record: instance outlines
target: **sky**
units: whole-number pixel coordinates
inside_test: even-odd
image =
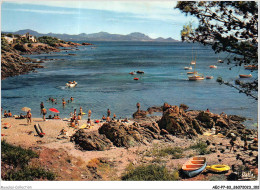
[[[186,16],[178,10],[174,8],[177,2],[172,0],[150,1],[152,0],[112,1],[107,0],[85,1],[33,1],[7,1],[3,0],[1,7],[1,30],[7,32],[13,32],[24,29],[31,29],[41,33],[62,33],[73,34],[88,33],[86,34],[101,32],[101,31],[116,34],[128,34],[134,32],[141,32],[153,38],[162,37],[166,38],[171,37],[178,40],[181,40],[180,33],[182,27],[190,21],[195,21],[194,18]]]

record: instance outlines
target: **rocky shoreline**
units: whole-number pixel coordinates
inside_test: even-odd
[[[33,71],[34,73],[37,68],[43,68],[43,66],[39,64],[42,63],[46,60],[42,60],[38,61],[21,55],[38,54],[54,52],[58,52],[63,51],[60,47],[64,47],[75,48],[79,46],[86,45],[94,45],[89,43],[85,43],[81,44],[72,42],[66,42],[64,43],[57,43],[53,46],[47,45],[49,44],[39,43],[31,43],[19,44],[7,45],[3,48],[1,50],[1,80],[5,79],[5,78],[19,75],[24,74],[26,74],[32,71]]]
[[[39,158],[35,158],[31,164],[38,163],[44,168],[57,174],[57,180],[124,180],[124,175],[128,170],[127,168],[145,167],[151,165],[164,166],[170,172],[175,172],[176,176],[175,180],[188,181],[209,180],[223,181],[230,180],[255,180],[257,176],[258,166],[258,146],[257,131],[252,129],[248,129],[242,123],[245,118],[233,115],[217,114],[205,111],[193,110],[186,110],[189,108],[183,105],[177,106],[173,106],[165,103],[163,106],[150,108],[147,110],[159,111],[163,112],[161,116],[150,116],[142,114],[149,111],[139,110],[133,114],[137,117],[126,122],[123,120],[115,120],[110,122],[92,123],[93,127],[81,129],[79,128],[87,122],[86,120],[80,120],[79,127],[74,128],[68,127],[68,120],[51,120],[43,122],[40,118],[33,118],[32,125],[26,125],[26,120],[17,120],[13,118],[3,118],[3,123],[9,123],[13,126],[9,128],[3,128],[2,137],[6,142],[34,150],[39,153]],[[183,175],[180,168],[190,157],[202,155],[207,159],[208,165],[223,164],[230,166],[231,169],[225,173],[213,173],[206,170],[197,176],[192,178],[188,178]],[[33,124],[39,123],[46,134],[42,139],[33,131]],[[248,179],[244,179],[240,172],[252,172],[253,178]],[[9,171],[11,166],[7,164],[3,164],[2,169],[3,176]],[[233,151],[230,141],[235,135],[236,139]],[[59,133],[65,129],[67,132],[64,134]],[[13,138],[15,134],[18,138]],[[244,144],[246,138],[247,145]]]

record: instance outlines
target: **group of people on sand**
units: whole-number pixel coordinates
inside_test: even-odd
[[[10,117],[12,117],[12,114],[10,110],[9,109],[7,113],[6,109],[4,112],[4,116],[5,118]]]

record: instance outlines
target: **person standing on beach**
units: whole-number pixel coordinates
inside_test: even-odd
[[[137,110],[139,113],[140,109],[140,103],[138,101],[136,105],[137,106]]]
[[[42,115],[43,113],[44,105],[42,101],[40,105],[41,113]]]
[[[31,123],[29,124],[31,124],[32,119],[31,121],[32,118],[32,115],[30,110],[28,110],[27,115],[27,124]]]
[[[107,110],[107,117],[110,117],[111,113],[111,112],[108,108]]]
[[[83,115],[82,107],[80,107],[79,115],[83,116],[81,115]]]
[[[90,109],[88,112],[88,117],[90,120],[91,116],[92,113]]]
[[[44,107],[42,110],[43,117],[43,121],[46,121],[45,115],[47,114],[47,111]]]

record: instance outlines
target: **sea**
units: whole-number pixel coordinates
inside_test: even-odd
[[[31,107],[33,117],[41,117],[40,112],[40,103],[43,102],[46,108],[55,108],[60,111],[59,116],[68,118],[70,113],[75,109],[79,110],[80,106],[82,107],[84,112],[92,111],[92,118],[98,119],[105,115],[108,109],[119,118],[131,118],[136,109],[136,103],[139,102],[143,111],[152,106],[161,106],[166,102],[172,105],[177,105],[184,104],[188,105],[190,110],[206,110],[207,108],[214,113],[222,113],[238,115],[248,118],[245,123],[248,128],[257,128],[258,105],[257,101],[233,88],[225,85],[221,85],[215,80],[220,76],[226,81],[232,82],[238,78],[240,74],[251,74],[249,70],[224,63],[217,63],[218,59],[226,60],[228,58],[232,58],[232,55],[225,53],[217,54],[209,47],[198,44],[177,42],[172,43],[166,42],[92,42],[94,46],[80,46],[69,50],[65,48],[63,51],[36,55],[26,55],[32,58],[39,59],[52,59],[42,64],[45,68],[23,75],[8,78],[1,81],[1,105],[4,110],[10,110],[14,114],[24,113],[20,108],[27,107]],[[188,70],[184,70],[196,56],[196,71],[207,76],[213,76],[213,79],[200,81],[189,81],[187,73]],[[70,88],[66,87],[66,82],[75,80],[79,84],[74,88]],[[69,100],[71,96],[74,98],[74,102],[68,103],[64,108],[62,105],[62,99]],[[144,71],[144,74],[129,75],[130,71]],[[48,98],[53,98],[57,99],[57,104],[52,104]],[[258,71],[252,72],[253,78],[257,77]],[[212,69],[208,67],[211,65],[216,65],[218,69]],[[242,79],[246,82],[254,79]],[[47,115],[55,113],[48,111]],[[134,76],[140,80],[133,80]],[[155,113],[156,116],[162,113]]]

